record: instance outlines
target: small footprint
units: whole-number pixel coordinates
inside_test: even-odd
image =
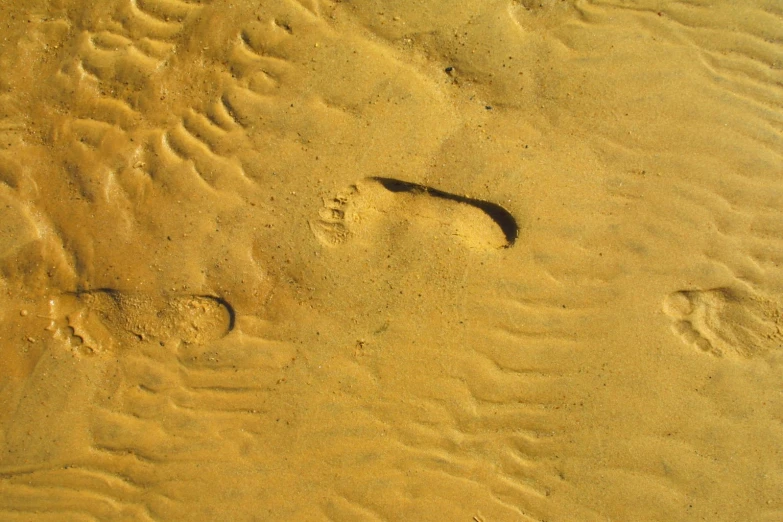
[[[777,303],[762,297],[751,291],[723,287],[707,290],[684,290],[675,292],[667,296],[663,303],[663,311],[674,320],[672,330],[688,345],[694,346],[703,351],[719,356],[733,353],[746,358],[751,358],[766,353],[772,349],[783,347],[783,313]]]
[[[93,291],[64,294],[50,300],[51,330],[56,338],[64,340],[77,352],[83,355],[90,355],[113,350],[140,342],[158,342],[162,344],[177,340],[187,344],[201,344],[224,337],[233,329],[235,315],[230,305],[218,297],[197,295],[163,296],[159,297],[146,294],[125,293],[111,289],[102,289]]]
[[[441,229],[444,233],[459,237],[471,246],[490,248],[507,248],[513,246],[518,236],[519,230],[516,219],[505,209],[495,203],[449,193],[430,187],[390,178],[372,177],[360,181],[348,187],[334,197],[325,201],[318,219],[310,221],[311,230],[319,241],[327,246],[338,246],[348,241],[351,237],[362,234],[371,234],[374,226],[381,218],[401,221],[413,218],[418,220],[429,228]]]

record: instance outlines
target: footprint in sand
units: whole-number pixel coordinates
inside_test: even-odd
[[[190,295],[170,296],[155,296],[144,294],[124,293],[110,288],[86,292],[70,293],[51,299],[50,304],[52,322],[50,327],[56,338],[64,340],[78,353],[89,355],[112,350],[120,346],[129,346],[141,342],[157,342],[163,344],[173,341],[180,341],[187,344],[201,344],[224,337],[234,328],[234,311],[224,300],[213,296]]]
[[[362,180],[340,192],[334,198],[326,200],[318,218],[310,221],[311,230],[319,241],[327,246],[338,246],[357,236],[373,235],[379,224],[393,222],[415,222],[441,233],[457,237],[470,246],[478,248],[507,248],[513,246],[518,236],[519,229],[515,218],[505,209],[495,203],[449,193],[431,187],[389,178],[372,177]]]
[[[777,304],[750,291],[723,287],[707,290],[684,290],[675,292],[667,296],[663,303],[663,310],[674,322],[671,328],[686,344],[717,356],[733,353],[748,358],[764,354],[773,349],[783,347],[783,313]]]

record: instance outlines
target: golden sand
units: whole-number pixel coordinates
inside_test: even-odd
[[[0,10],[0,521],[729,521],[783,521],[783,4],[778,0],[108,0],[8,0]]]

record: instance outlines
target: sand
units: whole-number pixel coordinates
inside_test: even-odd
[[[0,519],[4,521],[668,521],[782,521],[783,506],[783,4],[774,0],[368,0],[9,0],[0,7]]]

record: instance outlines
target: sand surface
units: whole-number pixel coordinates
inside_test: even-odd
[[[783,521],[783,2],[771,0],[8,0],[0,6],[0,521]]]

